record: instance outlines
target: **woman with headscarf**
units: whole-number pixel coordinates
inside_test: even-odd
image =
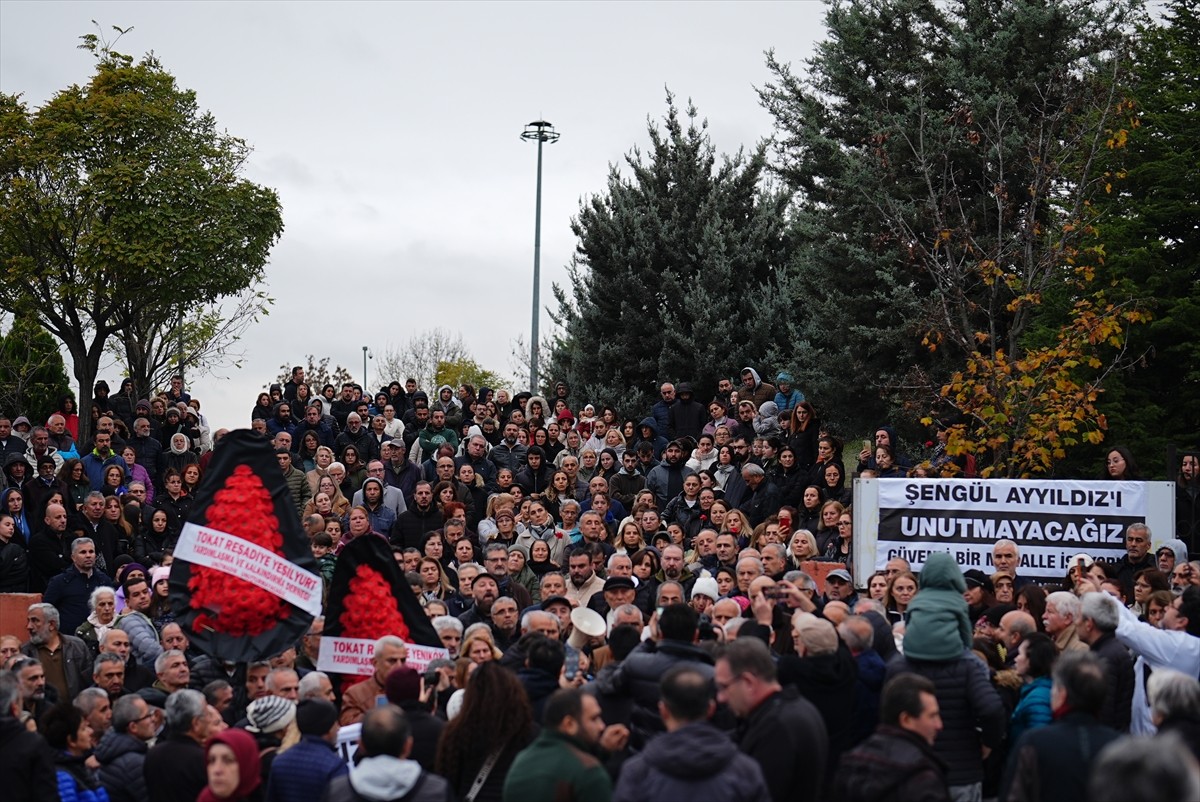
[[[199,460],[195,453],[190,449],[190,442],[187,436],[178,431],[170,436],[168,451],[164,455],[164,472],[169,469],[174,469],[181,474],[187,465],[198,464]]]
[[[230,728],[217,733],[210,738],[206,746],[207,784],[198,797],[197,802],[258,802],[262,797],[261,763],[258,744],[250,733],[242,729]]]

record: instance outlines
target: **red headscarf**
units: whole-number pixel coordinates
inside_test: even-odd
[[[253,736],[241,729],[229,728],[211,737],[206,745],[206,758],[214,743],[220,743],[229,747],[235,755],[239,768],[239,785],[232,796],[221,799],[214,794],[210,787],[206,786],[198,797],[197,802],[227,802],[244,799],[254,791],[261,783],[259,749]]]

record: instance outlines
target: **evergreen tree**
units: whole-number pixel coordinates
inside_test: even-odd
[[[1200,12],[1191,0],[1172,0],[1163,12],[1161,24],[1142,28],[1134,53],[1134,80],[1129,92],[1132,119],[1125,125],[1113,127],[1105,182],[1107,191],[1096,199],[1097,238],[1106,245],[1107,258],[1099,276],[1125,292],[1147,298],[1154,320],[1133,331],[1127,351],[1137,359],[1130,368],[1112,376],[1099,406],[1109,421],[1108,444],[1082,450],[1067,469],[1081,475],[1098,472],[1107,445],[1122,443],[1132,449],[1145,475],[1168,476],[1164,458],[1169,444],[1190,449],[1200,445],[1200,281],[1200,244],[1196,236],[1200,207],[1200,155],[1196,142],[1196,110],[1200,104]]]
[[[70,393],[64,361],[57,342],[42,328],[28,321],[17,318],[7,333],[0,337],[0,413],[12,419],[24,414],[36,425],[44,424],[50,414],[56,410],[59,398]]]
[[[807,385],[827,419],[861,432],[894,417],[915,421],[931,408],[949,403],[991,460],[1007,460],[1017,425],[1011,408],[983,416],[944,390],[959,372],[991,371],[1000,384],[1023,379],[1020,365],[1045,294],[1071,280],[1073,297],[1089,299],[1088,311],[1118,314],[1070,264],[1086,234],[1079,221],[1100,189],[1094,159],[1117,112],[1113,89],[1135,0],[1080,3],[1063,0],[861,0],[832,4],[827,15],[828,39],[820,44],[804,78],[770,55],[773,80],[759,94],[777,122],[776,168],[796,193],[793,232],[801,325],[800,382]],[[991,398],[1014,398],[1008,387],[990,387]],[[1059,371],[1096,370],[1089,359]],[[1021,415],[1039,417],[1043,410],[1023,409]],[[996,365],[1014,364],[1004,376]]]
[[[554,287],[558,310],[551,313],[560,330],[549,356],[548,381],[566,380],[582,399],[611,404],[629,415],[644,414],[655,398],[661,381],[690,381],[701,403],[712,397],[719,376],[735,375],[744,364],[769,374],[762,360],[775,342],[789,342],[794,328],[784,232],[785,195],[764,184],[765,146],[718,160],[704,122],[690,103],[682,117],[669,93],[663,127],[649,123],[650,148],[645,154],[636,146],[626,158],[627,175],[612,165],[606,191],[582,202],[571,228],[580,240],[569,270],[570,288]]]

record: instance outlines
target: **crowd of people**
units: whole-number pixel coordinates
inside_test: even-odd
[[[678,799],[767,800],[1198,799],[1200,783],[1200,562],[1190,562],[1200,510],[1197,456],[1183,454],[1177,484],[1177,532],[1158,541],[1144,524],[1128,527],[1125,557],[1112,564],[1078,554],[1060,586],[1044,587],[1021,575],[1018,544],[996,541],[989,572],[963,568],[936,552],[918,572],[896,558],[855,587],[852,479],[858,477],[973,475],[974,462],[951,453],[945,429],[921,460],[904,453],[892,426],[880,426],[851,458],[786,372],[769,384],[749,366],[698,399],[689,383],[664,383],[652,409],[631,417],[575,400],[561,381],[549,397],[463,386],[424,393],[411,378],[366,396],[356,384],[309,386],[302,368],[257,398],[248,425],[268,439],[327,589],[345,544],[364,537],[386,542],[449,656],[416,670],[403,640],[388,634],[374,643],[371,676],[355,679],[317,670],[324,619],[317,617],[296,646],[249,665],[218,662],[194,647],[167,600],[173,551],[209,463],[228,430],[211,427],[180,377],[148,400],[98,382],[87,448],[69,397],[43,426],[0,416],[5,488],[0,496],[0,592],[35,592],[24,633],[0,633],[0,771],[19,800],[539,800]],[[1102,478],[1140,479],[1133,455],[1119,446],[1109,452]]]

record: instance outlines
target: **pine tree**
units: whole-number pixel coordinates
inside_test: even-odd
[[[636,146],[626,158],[626,171],[612,165],[606,191],[584,201],[571,227],[580,241],[569,269],[570,288],[553,287],[558,307],[552,314],[560,328],[549,357],[549,378],[567,381],[580,397],[614,406],[632,416],[650,406],[660,381],[690,381],[700,402],[712,397],[719,375],[735,375],[744,364],[768,372],[762,361],[775,342],[790,340],[794,326],[786,266],[784,227],[785,195],[765,184],[765,146],[718,160],[704,121],[691,103],[682,116],[669,93],[663,126],[649,123],[650,147],[645,154]]]

